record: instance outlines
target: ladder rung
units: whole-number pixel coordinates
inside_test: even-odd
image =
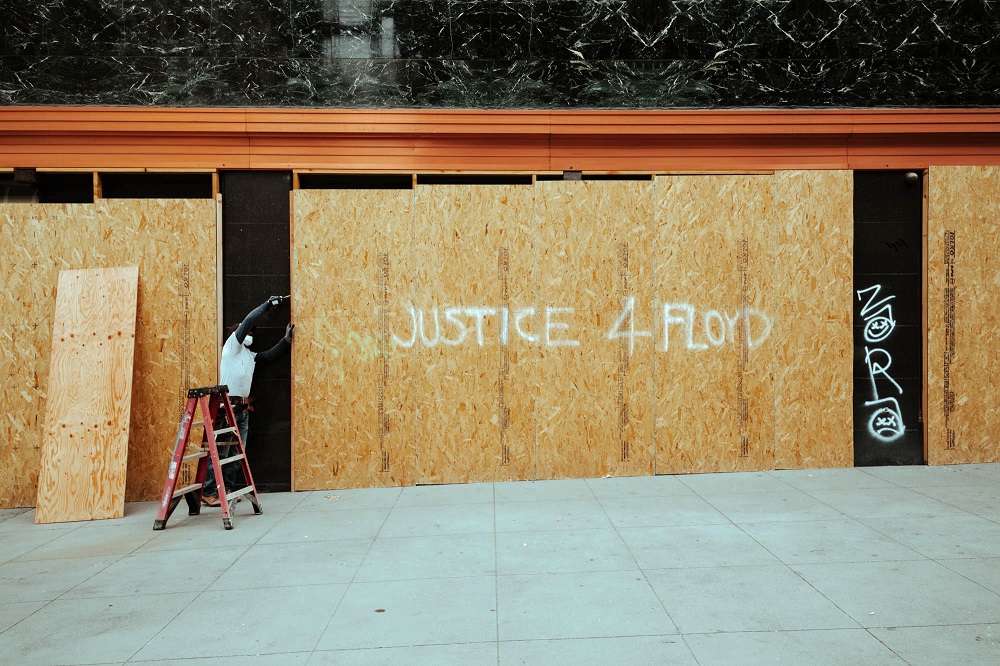
[[[236,432],[238,428],[234,427],[229,427],[213,431],[216,436],[224,434]]]
[[[176,498],[184,495],[192,491],[203,487],[203,484],[199,483],[196,483],[177,490],[173,493],[172,498]]]
[[[253,491],[253,486],[247,486],[237,491],[231,492],[227,492],[225,495],[227,502],[232,500],[242,496],[248,494]]]
[[[200,452],[188,455],[183,457],[182,462],[185,463],[194,460],[199,459],[208,455],[207,451],[202,450]]]
[[[204,421],[195,421],[197,422],[192,422],[191,425],[192,428],[204,426]]]
[[[222,459],[221,458],[219,462],[220,466],[245,458],[245,454],[237,454],[237,455]]]

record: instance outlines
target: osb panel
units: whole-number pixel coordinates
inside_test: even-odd
[[[46,523],[115,518],[124,516],[127,452],[135,338],[138,267],[61,271],[59,278],[52,340],[35,523]]]
[[[704,472],[770,469],[773,464],[773,265],[774,261],[772,179],[766,176],[670,176],[657,178],[656,283],[658,302],[656,340],[656,473]]]
[[[651,387],[653,367],[652,313],[654,297],[652,269],[654,197],[653,181],[546,181],[536,185],[536,242],[538,301],[535,326],[540,340],[536,394],[537,448],[537,473],[540,478],[641,475],[653,473],[653,420]]]
[[[1000,167],[932,167],[929,172],[928,249],[928,363],[927,452],[930,465],[1000,461],[1000,403],[996,387],[996,378],[1000,369],[1000,244]]]
[[[128,493],[130,497],[155,498],[161,493],[187,399],[187,390],[193,387],[217,384],[218,374],[215,340],[217,322],[213,319],[171,321],[162,319],[152,322],[140,320],[137,327],[135,366],[128,466]],[[192,442],[200,441],[200,431],[191,437]]]
[[[535,360],[534,347],[511,329],[512,312],[534,305],[532,214],[533,194],[531,186],[507,185],[458,186],[444,185],[417,187],[415,225],[415,321],[421,330],[414,343],[418,367],[416,401],[417,483],[443,483],[524,479],[533,473],[534,424],[531,391]]]
[[[16,341],[20,352],[6,352],[15,356],[34,355],[34,372],[8,383],[0,397],[0,408],[6,416],[0,444],[0,457],[8,458],[18,475],[9,482],[0,482],[0,506],[24,506],[34,504],[39,459],[36,447],[43,410],[58,270],[138,264],[139,278],[136,359],[145,358],[146,327],[160,327],[162,322],[177,322],[191,332],[177,357],[181,367],[173,369],[195,382],[214,383],[217,376],[214,327],[208,337],[194,331],[194,321],[216,321],[216,203],[211,200],[101,200],[94,204],[0,204],[0,240],[8,250],[0,255],[0,273],[6,286],[0,323],[7,332],[22,327]],[[160,493],[180,417],[179,411],[164,423],[148,426],[134,413],[130,437],[127,501],[152,500]],[[137,359],[134,370],[136,378],[133,411],[149,402],[173,398],[178,389],[162,368],[147,368]],[[21,394],[37,391],[38,400],[31,402]],[[205,362],[209,371],[191,372]]]
[[[776,238],[775,287],[776,306],[773,336],[776,344],[775,463],[776,468],[823,468],[853,466],[853,337],[852,328],[853,296],[853,177],[850,171],[784,171],[775,173]]]
[[[408,345],[413,297],[413,259],[412,244],[413,192],[409,190],[297,190],[294,194],[292,284],[296,339],[292,354],[293,400],[293,487],[298,490],[409,485],[414,482],[413,413],[413,345]]]

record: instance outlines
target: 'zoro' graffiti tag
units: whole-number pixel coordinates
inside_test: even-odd
[[[877,301],[883,286],[876,284],[856,292],[858,299],[865,303],[860,313],[864,321],[865,359],[871,384],[872,398],[863,404],[871,411],[868,421],[868,432],[882,442],[893,442],[904,434],[905,428],[899,404],[893,392],[898,396],[903,394],[902,387],[888,374],[893,358],[883,346],[894,330],[896,323],[893,317],[892,302],[896,295],[889,295]]]

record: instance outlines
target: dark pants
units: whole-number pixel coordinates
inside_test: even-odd
[[[228,493],[241,488],[245,485],[242,473],[241,466],[237,461],[223,467],[223,479]],[[249,420],[249,411],[244,408],[235,411],[236,423],[246,451]],[[235,444],[226,444],[225,441],[236,441],[233,433],[228,433],[219,437],[217,444],[220,460],[237,453]],[[209,460],[207,473],[203,491],[203,495],[214,495],[218,494],[213,465]],[[213,428],[220,429],[227,427],[224,414],[217,415]]]

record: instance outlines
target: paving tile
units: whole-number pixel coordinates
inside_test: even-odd
[[[494,534],[460,534],[433,536],[386,538],[376,539],[367,553],[357,572],[356,581],[380,581],[491,575],[496,572],[496,549]]]
[[[177,593],[113,598],[61,599],[50,603],[1,635],[5,663],[18,664],[88,664],[126,661],[159,632],[196,597],[195,593]]]
[[[0,564],[9,561],[26,554],[78,528],[74,526],[61,529],[29,530],[14,532],[0,532]]]
[[[982,477],[975,474],[961,466],[946,465],[942,466],[916,465],[912,466],[889,466],[869,467],[863,468],[867,473],[900,486],[918,489],[937,486],[974,485],[981,485],[985,483]]]
[[[788,490],[776,492],[732,494],[711,496],[707,499],[717,510],[734,523],[821,520],[827,520],[843,518],[843,513],[798,490]]]
[[[871,633],[912,666],[953,666],[957,664],[1000,664],[1000,625],[994,624],[962,625],[883,628],[872,629]]]
[[[18,557],[19,560],[65,559],[69,558],[111,556],[122,557],[136,550],[154,538],[155,534],[151,525],[145,529],[140,529],[136,526],[107,524],[103,522],[84,525],[76,529],[72,529]]]
[[[123,557],[92,577],[66,592],[63,598],[113,597],[170,593],[175,592],[202,592],[246,551],[247,546],[220,546],[209,549],[145,551]]]
[[[890,482],[867,473],[864,469],[856,468],[836,468],[830,469],[777,470],[769,472],[774,477],[799,490],[850,490],[864,488],[881,488],[895,485]]]
[[[224,546],[247,546],[257,542],[285,517],[281,514],[270,514],[254,515],[251,510],[241,508],[247,503],[240,503],[233,521],[233,529],[225,531],[219,509],[212,509],[179,523],[168,522],[164,530],[153,531],[151,526],[143,529],[154,537],[135,551],[142,552],[160,550],[186,550]]]
[[[690,496],[695,493],[675,475],[657,475],[655,476],[620,477],[609,477],[598,479],[588,479],[587,483],[594,495],[600,499],[650,497],[667,497]]]
[[[12,626],[23,620],[47,604],[47,601],[34,601],[30,602],[0,603],[0,634]],[[0,637],[0,647],[4,644],[2,637]]]
[[[45,523],[37,525],[34,523],[35,511],[33,507],[26,509],[14,509],[7,519],[0,521],[0,533],[27,531],[35,532],[41,530],[45,530],[66,531],[90,524],[88,521],[80,521],[57,523]]]
[[[1000,622],[1000,596],[965,578],[936,562],[926,560],[889,562],[792,565],[793,569],[811,585],[864,627],[911,626]]]
[[[627,664],[631,666],[660,666],[666,664],[673,666],[698,665],[684,640],[677,636],[641,636],[598,638],[515,641],[501,641],[499,647],[499,664],[503,666],[545,664],[572,664],[576,666],[606,666],[614,664]]]
[[[323,651],[314,652],[307,666],[398,666],[404,664],[408,666],[497,666],[497,646],[495,641],[479,643],[464,643],[440,645],[420,645],[401,647]]]
[[[986,485],[952,486],[938,486],[919,488],[918,491],[922,494],[967,512],[986,517],[994,517],[1000,515],[1000,483],[991,480]]]
[[[686,634],[685,639],[696,657],[700,666],[730,666],[737,662],[742,666],[761,666],[777,664],[796,666],[803,664],[822,664],[826,666],[906,666],[905,662],[863,629],[838,629],[817,631],[783,631],[739,632],[704,634]]]
[[[494,500],[494,483],[471,483],[469,484],[460,484],[412,486],[402,488],[395,503],[396,506],[405,507],[435,506],[462,504],[492,504]]]
[[[174,659],[164,660],[141,661],[129,660],[128,664],[140,664],[144,666],[241,666],[245,664],[251,664],[255,666],[303,666],[307,664],[312,654],[311,650],[301,652],[293,652],[253,655],[243,655],[236,657],[187,658],[180,662]]]
[[[372,540],[382,527],[388,514],[388,509],[366,509],[368,510],[319,512],[315,511],[298,511],[279,517],[276,522],[259,540],[261,544],[315,541]]]
[[[963,471],[978,476],[996,481],[1000,481],[1000,464],[992,463],[980,463],[978,464],[961,465],[957,466]]]
[[[593,491],[587,481],[582,479],[558,479],[554,480],[546,480],[515,482],[503,482],[494,484],[496,495],[496,502],[530,502],[568,500],[593,500],[595,496]]]
[[[939,560],[940,564],[970,580],[1000,595],[1000,557],[990,557],[988,558],[960,559],[945,559]]]
[[[350,489],[307,492],[295,509],[296,512],[309,511],[350,511],[380,509],[384,509],[386,513],[394,506],[401,493],[402,488],[394,487],[392,488]]]
[[[967,515],[904,518],[870,519],[864,522],[880,532],[931,559],[987,557],[1000,554],[1000,525],[977,516]]]
[[[351,649],[463,643],[476,643],[496,640],[496,584],[494,576],[459,578],[421,579],[402,581],[359,583],[352,584],[315,648],[319,650]]]
[[[899,487],[857,489],[847,492],[835,490],[827,490],[807,491],[811,496],[850,517],[859,519],[916,516],[936,516],[959,515],[967,512],[910,489]]]
[[[746,472],[742,473],[714,473],[683,475],[678,477],[681,482],[699,495],[703,496],[724,494],[743,493],[779,492],[791,489],[789,485],[780,479],[766,472]]]
[[[621,535],[642,570],[673,568],[683,568],[777,564],[779,560],[738,527],[731,524],[719,525],[692,525],[646,528],[619,529]]]
[[[721,632],[803,630],[856,628],[858,624],[788,568],[780,566],[717,567],[694,569],[669,569],[646,572],[648,579],[682,634]]]
[[[583,572],[570,574],[524,575],[502,575],[497,578],[500,641],[577,638],[622,637],[640,635],[675,635],[677,630],[641,572]]]
[[[649,527],[675,525],[718,524],[729,524],[729,520],[706,500],[692,493],[688,495],[653,497],[607,498],[601,500],[601,504],[613,525],[624,528],[635,527]]]
[[[605,571],[638,570],[638,565],[616,529],[590,529],[586,530],[562,530],[538,532],[523,532],[500,533],[496,534],[497,554],[497,568],[500,574],[530,574]]]
[[[193,604],[186,607],[134,656],[134,661],[174,659],[178,661],[188,657],[202,657],[251,655],[275,653],[293,653],[313,650],[346,590],[347,585],[310,585],[297,587],[262,587],[251,590],[224,590],[203,592]],[[206,618],[226,618],[223,627]]]
[[[96,575],[118,559],[113,557],[84,557],[62,560],[12,561],[0,565],[0,588],[3,594],[3,601],[9,603],[15,602],[46,601],[55,599],[86,580]]]
[[[903,560],[925,559],[923,555],[856,520],[845,520],[826,521],[751,523],[740,524],[741,528],[781,561],[790,564]]]
[[[496,503],[496,532],[514,532],[611,528],[612,525],[600,502],[595,498],[590,499],[542,500],[529,503],[514,502]]]
[[[477,504],[409,506],[397,506],[392,509],[379,533],[380,537],[389,538],[396,537],[437,536],[447,534],[455,534],[494,533],[494,504]]]
[[[370,540],[347,540],[343,541],[322,541],[295,543],[256,544],[246,549],[210,586],[209,590],[242,589],[260,587],[262,580],[272,587],[340,583],[349,583],[355,575],[364,556],[371,544]]]

